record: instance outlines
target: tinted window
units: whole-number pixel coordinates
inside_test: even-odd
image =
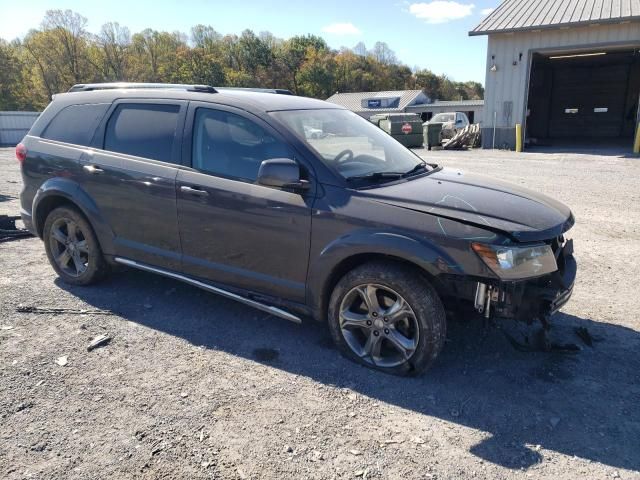
[[[242,179],[252,181],[256,180],[260,165],[263,160],[275,158],[294,158],[287,145],[277,140],[264,129],[255,123],[243,117],[228,112],[206,109],[197,109],[195,119],[193,141],[193,167],[203,171],[222,176]]]
[[[172,154],[177,125],[179,109],[179,105],[133,104],[121,104],[116,108],[108,122],[105,135],[104,149],[111,151],[168,162],[172,161]]]
[[[82,105],[72,105],[64,108],[55,116],[43,132],[42,137],[47,139],[85,146],[89,146],[95,132],[96,127],[106,112],[110,104],[84,104]]]

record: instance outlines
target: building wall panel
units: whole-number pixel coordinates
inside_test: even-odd
[[[27,133],[39,115],[39,112],[22,112],[0,111],[0,146],[14,146],[22,140],[22,139]]]
[[[504,142],[512,149],[515,143],[515,124],[525,122],[525,113],[531,58],[532,53],[540,51],[572,52],[597,49],[601,47],[640,47],[640,23],[636,22],[618,24],[589,26],[513,33],[489,34],[487,54],[487,68],[485,86],[485,101],[483,131],[493,129],[495,116],[495,127],[502,132],[498,135],[502,140],[512,137],[512,141]],[[483,146],[492,146],[486,137],[493,137],[489,132],[484,132]],[[495,63],[497,72],[490,70]]]

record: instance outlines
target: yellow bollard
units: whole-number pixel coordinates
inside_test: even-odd
[[[636,132],[634,145],[633,152],[637,154],[640,153],[640,122],[636,128]]]
[[[516,152],[522,152],[522,125],[520,124],[516,124]]]

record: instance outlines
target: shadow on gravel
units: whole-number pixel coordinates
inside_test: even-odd
[[[11,200],[15,200],[17,198],[14,196],[8,195],[0,193],[0,202],[3,202]]]
[[[563,314],[555,315],[552,341],[582,345],[582,350],[574,354],[544,353],[525,353],[515,350],[498,328],[484,330],[478,322],[450,324],[446,347],[433,369],[420,378],[399,378],[372,371],[345,360],[333,348],[327,328],[311,321],[299,326],[177,282],[150,274],[133,271],[114,275],[102,285],[86,288],[57,284],[97,308],[112,310],[128,320],[184,339],[194,345],[227,352],[329,385],[348,388],[363,395],[431,417],[436,417],[487,433],[487,438],[471,448],[471,452],[484,460],[513,469],[530,467],[543,459],[540,449],[579,457],[619,468],[639,470],[638,440],[640,436],[640,333],[627,328]],[[593,348],[586,346],[574,333],[574,327],[586,327],[594,338]],[[531,334],[534,330],[505,324],[512,335]]]

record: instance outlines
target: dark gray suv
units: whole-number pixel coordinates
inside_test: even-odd
[[[334,341],[345,355],[366,365],[394,374],[414,374],[426,370],[445,344],[446,313],[547,322],[570,297],[576,272],[571,241],[564,237],[575,221],[569,209],[557,201],[513,185],[427,163],[366,120],[349,111],[321,101],[281,94],[183,85],[96,84],[75,86],[69,93],[57,95],[16,150],[25,184],[21,193],[22,217],[29,230],[43,239],[51,265],[65,282],[82,286],[98,281],[117,263],[174,278],[299,323],[302,316],[328,322]]]

